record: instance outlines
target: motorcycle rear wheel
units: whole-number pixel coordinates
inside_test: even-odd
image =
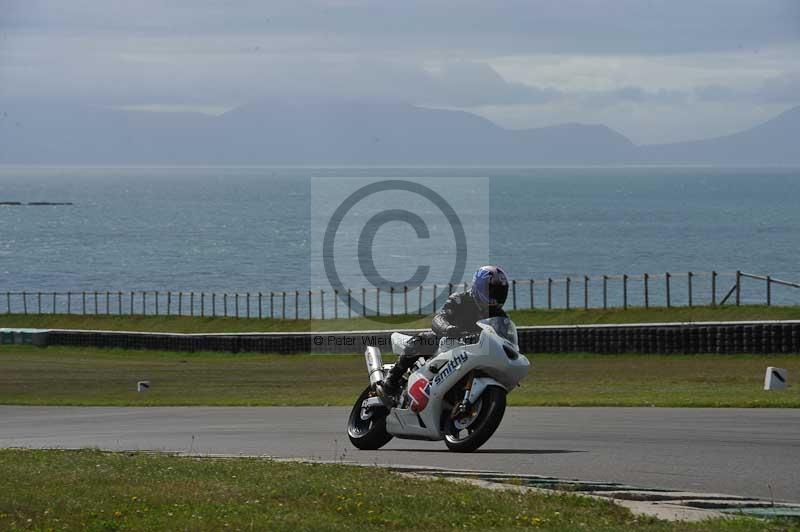
[[[506,390],[496,386],[488,386],[474,406],[479,409],[475,417],[467,421],[451,419],[449,415],[444,427],[445,437],[445,443],[450,450],[456,452],[471,452],[482,446],[494,433],[499,426],[503,418],[506,405]]]
[[[377,450],[390,441],[394,437],[386,431],[386,417],[388,410],[383,407],[374,407],[365,412],[361,403],[370,396],[371,387],[367,387],[357,399],[352,409],[348,421],[347,432],[352,445],[361,450]]]

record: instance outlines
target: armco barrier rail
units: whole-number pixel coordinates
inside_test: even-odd
[[[162,291],[79,291],[75,292],[17,291],[0,292],[0,313],[17,314],[139,315],[176,315],[206,317],[293,319],[349,318],[358,315],[356,309],[366,307],[368,316],[420,315],[435,308],[443,295],[468,288],[466,283],[449,283],[414,287],[404,286],[351,289],[345,291],[301,290],[237,293],[221,293]],[[752,273],[711,271],[676,273],[566,276],[562,278],[518,279],[512,280],[507,309],[544,309],[657,307],[739,304],[800,304],[800,284]],[[773,294],[775,287],[783,287],[782,292]]]
[[[596,353],[721,353],[800,353],[800,320],[792,321],[714,322],[519,327],[520,349],[526,354],[583,352]],[[206,334],[187,334],[62,330],[48,330],[45,342],[50,345],[182,351],[254,352],[292,354],[316,352],[333,353],[361,353],[366,345],[375,345],[390,351],[389,335],[392,331]]]

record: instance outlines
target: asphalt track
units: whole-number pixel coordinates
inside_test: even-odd
[[[93,447],[114,450],[146,450],[304,458],[383,465],[406,465],[488,470],[519,474],[535,474],[592,481],[619,482],[647,488],[663,488],[763,498],[786,502],[800,502],[800,409],[556,408],[509,408],[499,431],[480,451],[467,455],[450,453],[442,442],[392,440],[383,450],[371,452],[359,451],[350,446],[344,428],[349,408],[304,407],[294,408],[161,407],[141,408],[0,406],[0,447],[66,448]]]

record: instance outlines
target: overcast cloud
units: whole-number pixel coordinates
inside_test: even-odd
[[[447,0],[388,2],[334,0],[257,2],[193,0],[163,1],[55,0],[0,0],[0,98],[72,101],[111,106],[217,111],[265,98],[338,98],[401,101],[420,105],[464,109],[481,114],[506,127],[523,128],[567,122],[602,122],[641,143],[680,140],[728,133],[766,119],[800,102],[800,3],[796,0],[670,0],[456,2]]]

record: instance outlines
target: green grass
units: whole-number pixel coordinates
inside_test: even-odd
[[[280,355],[136,351],[54,347],[2,346],[0,350],[0,404],[61,405],[327,405],[350,406],[367,381],[365,365],[362,355]],[[762,390],[764,370],[769,365],[788,368],[791,384],[795,383],[800,372],[800,357],[791,355],[643,355],[551,354],[531,356],[533,367],[527,379],[509,395],[509,404],[519,406],[663,406],[696,407],[800,407],[800,386],[792,385],[787,390],[766,392]],[[152,388],[148,393],[136,393],[137,380],[151,380]]]
[[[351,330],[367,330],[401,328],[426,328],[430,326],[430,317],[405,316],[318,320],[287,320],[219,318],[179,316],[135,316],[29,315],[11,314],[0,316],[0,327],[62,328],[199,333],[208,332],[271,332]],[[722,307],[699,307],[645,308],[633,307],[626,310],[621,309],[525,310],[511,311],[511,316],[518,325],[592,324],[607,323],[722,321],[800,319],[800,307],[726,306]]]
[[[566,531],[690,531],[694,530],[727,531],[797,530],[797,525],[787,521],[759,521],[741,518],[720,519],[694,524],[666,522],[637,516],[611,502],[564,494],[518,493],[510,490],[496,491],[440,480],[407,479],[382,469],[329,464],[311,464],[276,462],[263,459],[200,459],[151,454],[72,451],[1,450],[0,455],[0,530],[87,530],[91,531],[134,530],[485,530],[531,529]]]

